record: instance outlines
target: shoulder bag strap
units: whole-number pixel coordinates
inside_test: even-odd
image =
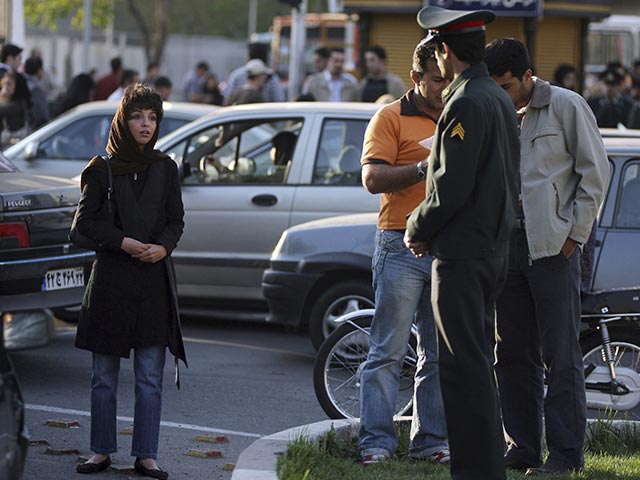
[[[102,157],[107,167],[108,182],[107,197],[107,204],[109,213],[113,215],[112,195],[113,197],[113,181],[111,165],[109,160],[111,156],[107,157]]]

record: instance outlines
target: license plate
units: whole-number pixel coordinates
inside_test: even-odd
[[[51,270],[46,273],[43,279],[42,286],[42,291],[50,291],[84,286],[84,267],[74,267],[65,269]]]

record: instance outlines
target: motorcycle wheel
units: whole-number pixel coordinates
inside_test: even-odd
[[[610,328],[609,333],[611,341],[611,348],[617,377],[631,392],[624,395],[615,395],[588,388],[586,392],[588,409],[599,411],[609,409],[613,410],[616,418],[640,419],[640,330],[631,328]],[[611,380],[601,337],[599,332],[580,339],[583,356],[583,363],[585,370],[592,369],[585,379],[586,383],[607,382]]]
[[[360,318],[354,319],[353,323],[344,323],[331,333],[318,350],[314,366],[313,379],[316,396],[323,410],[332,419],[354,418],[360,416],[360,376],[363,364],[367,358],[369,347],[369,337],[372,315],[367,314]],[[413,402],[413,392],[414,378],[417,360],[417,339],[411,334],[406,357],[402,366],[395,415],[404,415],[411,411]]]

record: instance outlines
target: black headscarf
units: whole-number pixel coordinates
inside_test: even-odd
[[[127,88],[112,121],[106,150],[110,155],[110,163],[113,175],[121,175],[145,171],[149,165],[168,156],[154,148],[159,135],[160,125],[163,115],[162,100],[159,94],[145,83],[137,83]],[[136,109],[153,109],[157,115],[157,122],[155,131],[151,139],[141,150],[132,135],[127,122],[127,117]],[[83,171],[94,168],[106,171],[106,166],[100,155],[92,158]],[[81,189],[85,182],[81,181]]]

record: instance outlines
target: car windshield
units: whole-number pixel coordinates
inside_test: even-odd
[[[0,173],[12,172],[16,172],[17,168],[12,164],[10,160],[0,153]]]

